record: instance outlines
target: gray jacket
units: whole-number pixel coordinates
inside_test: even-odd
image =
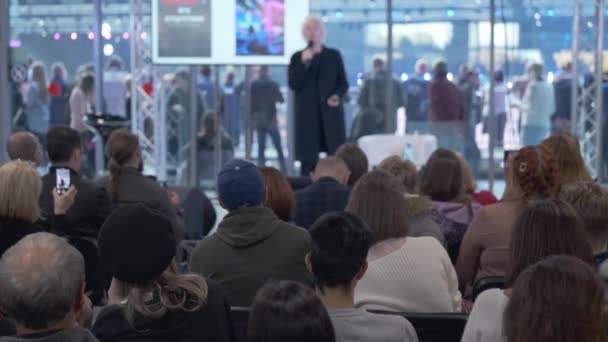
[[[40,334],[40,336],[35,336],[31,335],[26,337],[14,336],[1,337],[0,342],[99,342],[97,338],[88,330],[81,327],[74,327],[74,328],[63,330],[50,334],[46,335]]]

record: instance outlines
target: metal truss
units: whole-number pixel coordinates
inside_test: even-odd
[[[573,59],[572,116],[573,132],[579,139],[585,162],[593,177],[602,180],[603,176],[602,172],[603,162],[602,152],[603,85],[603,64],[605,9],[605,0],[574,0],[573,31],[572,47]],[[586,52],[591,52],[593,56],[590,74],[585,76],[584,86],[580,88],[580,76],[579,62],[581,55]],[[592,9],[595,14],[589,18],[582,15]]]

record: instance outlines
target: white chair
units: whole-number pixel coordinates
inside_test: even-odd
[[[418,167],[423,166],[431,155],[437,148],[437,140],[435,136],[431,135],[410,135],[400,136],[389,134],[379,134],[361,137],[358,141],[358,145],[368,157],[370,168],[377,166],[383,160],[388,157],[396,155],[412,161]]]

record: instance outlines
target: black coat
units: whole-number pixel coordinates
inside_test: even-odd
[[[323,47],[321,52],[315,56],[309,64],[302,63],[301,58],[302,51],[296,53],[292,56],[288,71],[289,85],[295,94],[294,108],[295,112],[295,155],[298,160],[308,162],[316,162],[318,158],[318,152],[325,151],[332,155],[341,144],[345,143],[345,133],[344,110],[342,103],[336,108],[329,107],[326,100],[333,95],[337,95],[343,99],[348,90],[348,84],[342,59],[340,53],[334,49]]]
[[[283,103],[284,99],[280,91],[278,83],[267,77],[261,77],[252,82],[251,87],[251,114],[254,120],[253,123],[255,129],[267,129],[271,127],[275,124],[277,111],[276,108],[276,103]]]
[[[27,235],[40,232],[42,231],[42,227],[36,224],[33,224],[29,222],[17,219],[11,218],[0,217],[0,256],[20,240]]]
[[[324,177],[311,185],[303,189],[296,191],[295,198],[294,223],[299,226],[307,229],[311,227],[314,222],[324,214],[337,211],[343,211],[347,204],[351,192],[351,188],[345,185],[341,184],[333,178],[329,177]]]
[[[82,178],[77,172],[70,170],[70,181],[77,191],[72,207],[67,211],[63,227],[56,227],[68,236],[77,237],[85,237],[96,238],[98,234],[99,230],[112,209],[112,205],[109,196],[103,187]],[[51,167],[48,174],[42,177],[42,190],[39,203],[44,219],[41,223],[45,230],[50,231],[54,209],[52,192],[56,185],[56,167]]]

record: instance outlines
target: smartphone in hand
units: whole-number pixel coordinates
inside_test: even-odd
[[[70,170],[65,168],[60,168],[56,170],[56,189],[59,194],[66,192],[69,188],[71,184],[70,177]]]

